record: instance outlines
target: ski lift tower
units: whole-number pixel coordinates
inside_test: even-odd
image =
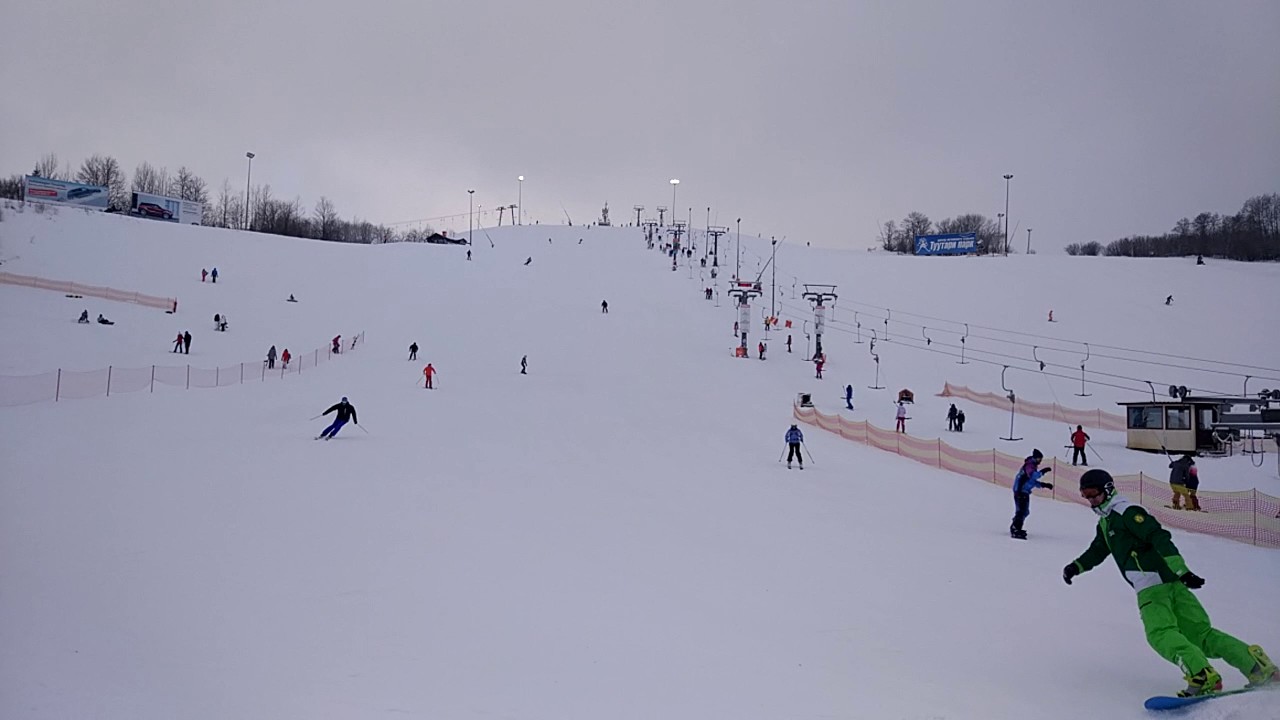
[[[658,226],[658,222],[651,218],[647,218],[641,223],[645,229],[645,237],[648,248],[652,250],[655,240],[656,229]]]
[[[723,226],[708,226],[708,234],[710,235],[713,247],[712,246],[713,267],[718,267],[718,238],[723,235],[727,234],[728,228]]]
[[[736,280],[734,284],[728,289],[727,294],[737,299],[738,317],[738,328],[740,344],[737,353],[739,357],[749,358],[748,341],[748,331],[750,326],[752,311],[750,303],[751,298],[758,297],[763,293],[759,282]]]
[[[678,254],[681,248],[681,239],[686,229],[687,225],[684,221],[674,221],[668,231],[672,236],[673,248]]]
[[[603,206],[601,217],[597,222],[597,226],[611,226],[609,215],[609,210],[607,202]]]
[[[659,220],[658,222],[659,226],[665,226],[665,214],[668,209],[664,206],[659,206],[656,208],[659,215]]]
[[[835,301],[838,297],[835,291],[836,285],[804,284],[803,297],[813,303],[815,334],[815,357],[823,353],[822,337],[825,324],[826,306],[824,302],[828,300]]]

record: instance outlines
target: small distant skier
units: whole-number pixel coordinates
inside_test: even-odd
[[[84,309],[78,318],[77,323],[82,324],[90,324],[88,309]]]
[[[521,367],[520,374],[527,374],[527,355],[523,355],[520,363]]]
[[[792,335],[788,334],[786,341],[787,352],[790,353],[792,352]]]
[[[847,409],[851,411],[854,410],[853,402],[854,392],[853,386],[851,384],[847,384],[845,390],[845,397]]]
[[[341,351],[341,336],[337,335],[332,339],[331,344],[331,352],[338,355]]]
[[[1249,688],[1280,683],[1280,670],[1259,645],[1250,645],[1213,627],[1205,609],[1190,591],[1202,588],[1206,580],[1190,571],[1169,533],[1147,510],[1116,493],[1112,476],[1103,469],[1090,469],[1079,478],[1080,493],[1099,517],[1094,540],[1086,551],[1063,569],[1063,580],[1070,586],[1073,578],[1101,564],[1110,554],[1125,580],[1135,589],[1138,608],[1148,643],[1157,654],[1180,667],[1188,686],[1177,694],[1183,698],[1210,694],[1222,689],[1222,676],[1209,664],[1209,658],[1221,658],[1246,676]]]
[[[900,400],[898,403],[896,411],[896,432],[905,434],[905,426],[907,418],[907,411],[904,402]]]
[[[787,469],[791,468],[793,458],[797,460],[799,464],[799,469],[803,470],[803,456],[801,450],[801,445],[804,440],[803,435],[797,424],[792,424],[785,435],[785,441],[788,445],[787,464]]]
[[[428,363],[424,368],[423,372],[424,378],[424,389],[433,389],[433,377],[436,371],[431,363]]]
[[[409,347],[409,360],[411,361],[417,359],[418,346],[415,340]]]
[[[601,312],[604,314],[608,314],[609,310],[608,309],[608,305],[607,300],[602,300],[601,307]]]
[[[956,419],[958,415],[958,411],[956,406],[953,402],[949,408],[947,415],[948,427],[948,431],[955,431]]]
[[[1086,450],[1086,446],[1091,437],[1084,432],[1081,425],[1077,425],[1076,429],[1070,436],[1073,451],[1072,458],[1072,465],[1076,467],[1078,459],[1083,466],[1088,466]]]
[[[215,266],[210,273],[212,283],[216,284],[219,273],[217,268]]]
[[[758,356],[760,360],[765,360],[765,346],[763,342],[758,342]]]
[[[201,279],[202,283],[206,281],[209,273],[208,273],[207,269],[202,268],[201,275]]]
[[[189,352],[192,340],[192,336],[189,331],[184,331],[183,336],[184,354],[189,354]]]
[[[277,352],[276,348],[273,344],[269,349],[266,357],[267,369],[274,369]]]
[[[1041,477],[1053,468],[1039,469],[1039,465],[1043,458],[1041,451],[1034,448],[1032,455],[1024,459],[1024,464],[1015,476],[1012,488],[1015,502],[1015,514],[1010,525],[1010,536],[1015,539],[1027,539],[1027,534],[1023,528],[1023,524],[1029,513],[1029,505],[1032,491],[1037,488],[1053,489],[1053,484],[1039,481]]]
[[[1165,305],[1167,306],[1171,305],[1173,297],[1174,296],[1170,295],[1166,297]]]
[[[963,427],[965,420],[965,415],[963,409],[957,411],[957,415],[955,428],[957,432],[963,432]]]
[[[294,303],[298,302],[293,294],[291,293],[288,298],[287,301],[288,302]]]
[[[466,258],[469,262],[472,258],[472,252],[469,248],[466,252]]]
[[[825,354],[819,353],[817,356],[815,361],[816,379],[822,379],[822,373],[825,363]]]
[[[170,352],[174,353],[178,353],[182,352],[183,345],[184,341],[184,336],[182,332],[178,332],[176,336],[173,350]]]
[[[336,411],[337,414],[333,423],[326,427],[316,439],[331,440],[348,421],[358,424],[356,410],[353,405],[349,403],[348,398],[344,396],[339,402],[323,412],[322,416],[327,415]]]
[[[531,264],[532,260],[531,256],[526,259],[524,265],[527,266]]]
[[[287,370],[289,362],[292,356],[286,347],[280,357],[282,365],[282,370]]]

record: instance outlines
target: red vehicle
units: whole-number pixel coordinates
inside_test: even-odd
[[[157,204],[151,203],[139,203],[137,207],[137,211],[140,215],[168,220],[173,218],[173,213]]]

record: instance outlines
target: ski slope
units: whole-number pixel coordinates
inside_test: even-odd
[[[1027,543],[1009,540],[1010,492],[804,428],[814,461],[788,473],[777,461],[796,392],[812,392],[824,413],[841,407],[844,383],[857,386],[855,417],[890,427],[897,388],[916,390],[910,433],[932,437],[945,433],[944,381],[999,391],[1000,368],[921,351],[893,340],[879,343],[882,391],[872,391],[874,363],[852,335],[828,331],[826,380],[816,381],[797,330],[791,356],[773,332],[767,361],[732,358],[734,309],[702,298],[701,267],[671,266],[631,228],[529,226],[478,231],[470,263],[462,246],[346,246],[68,211],[40,214],[5,206],[0,228],[2,270],[179,297],[179,313],[0,285],[0,376],[115,366],[260,362],[269,346],[309,349],[365,331],[364,347],[296,376],[218,389],[145,392],[0,410],[0,718],[762,718],[1142,718],[1141,700],[1180,688],[1180,673],[1146,647],[1131,590],[1109,565],[1064,586],[1060,570],[1090,543],[1095,517],[1078,506],[1034,500]],[[791,297],[791,282],[837,283],[836,321],[850,321],[857,302],[997,328],[1265,366],[1280,355],[1280,340],[1245,313],[1225,321],[1208,288],[1233,287],[1240,308],[1280,308],[1280,266],[1105,258],[911,258],[783,245],[777,255],[780,315],[797,319],[808,304]],[[1280,655],[1280,552],[1179,532],[1174,539],[1207,586],[1198,593],[1219,627]],[[1022,444],[1001,443],[1008,415],[969,404],[964,444],[1057,455],[1067,433],[1059,424],[1018,417]],[[1077,399],[1078,381],[1009,372],[1020,398],[1107,409],[1133,394],[1100,385]],[[1204,488],[1279,490],[1273,458],[1261,469],[1238,459],[1200,462]],[[1165,474],[1163,458],[1124,450],[1121,434],[1090,431],[1112,469]],[[1269,693],[1210,702],[1190,717],[1280,718]],[[346,395],[360,414],[332,443],[311,440],[326,423],[309,419]],[[769,248],[768,240],[741,238],[742,276],[755,278]],[[1165,381],[1234,391],[1237,380],[1187,373]],[[721,292],[735,262],[734,244],[721,241]],[[194,334],[190,357],[168,353],[176,331]],[[117,321],[112,328],[73,322],[83,308]],[[1096,369],[1139,376],[1157,371],[1097,360]],[[435,391],[416,384],[427,361],[439,370]],[[212,332],[213,313],[230,315],[230,332]],[[217,266],[219,283],[200,283],[200,268]],[[1244,681],[1220,665],[1229,687]]]

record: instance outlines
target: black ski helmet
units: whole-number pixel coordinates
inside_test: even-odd
[[[1034,459],[1039,460],[1043,458],[1043,453],[1038,449],[1033,449],[1032,456]]]
[[[1079,484],[1080,490],[1089,489],[1089,488],[1101,490],[1108,494],[1114,491],[1114,479],[1106,470],[1095,468],[1083,473],[1080,479]]]

